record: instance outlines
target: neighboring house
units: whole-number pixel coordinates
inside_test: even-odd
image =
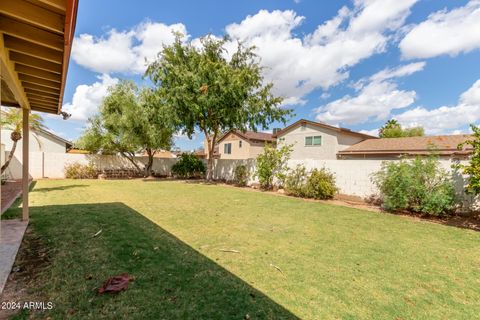
[[[302,119],[275,133],[274,137],[277,137],[277,146],[288,145],[292,145],[292,151],[290,159],[295,160],[305,160],[309,159],[316,160],[328,160],[337,159],[338,152],[367,139],[376,139],[375,137],[343,128],[333,126],[322,123]]]
[[[472,148],[468,147],[463,150],[458,150],[457,146],[469,139],[472,135],[445,135],[441,136],[408,137],[400,138],[393,138],[371,139],[363,141],[338,152],[339,159],[377,159],[382,160],[397,159],[400,157],[409,157],[429,155],[433,153],[437,154],[442,158],[454,158],[463,159],[468,157],[472,152]]]
[[[203,149],[198,149],[193,152],[193,155],[197,157],[199,159],[205,159],[206,157],[206,151]]]
[[[65,154],[72,148],[73,144],[69,141],[50,132],[45,130],[30,130],[29,136],[30,174],[38,169],[38,172],[43,171],[45,154],[51,154],[55,155],[60,154]],[[24,136],[18,142],[12,159],[4,174],[9,178],[19,179],[22,175],[22,164],[23,144]],[[1,132],[2,150],[3,149],[1,162],[3,163],[8,157],[13,146],[13,142],[10,137],[12,130],[3,129]],[[41,173],[37,176],[43,176]]]
[[[272,134],[260,132],[231,130],[222,136],[218,141],[214,156],[215,158],[224,159],[249,159],[256,158],[263,150],[266,143],[274,144],[275,140]],[[207,141],[204,145],[208,146]]]
[[[205,137],[204,141],[204,145],[203,147],[205,156],[203,157],[206,159],[210,158],[209,157],[209,155],[208,151],[211,146],[211,139],[206,139]],[[217,143],[215,147],[214,146],[214,151],[213,158],[218,160],[219,156],[218,140]]]
[[[32,152],[63,153],[67,153],[69,149],[73,146],[72,142],[71,142],[48,131],[44,130],[30,130],[29,141],[29,151]],[[5,147],[5,152],[8,154],[12,148],[13,142],[10,137],[12,130],[1,129],[1,140]],[[17,142],[17,144],[14,156],[21,162],[22,154],[23,136],[22,139]]]

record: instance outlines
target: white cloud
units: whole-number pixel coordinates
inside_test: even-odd
[[[227,34],[235,40],[243,41],[250,45],[255,45],[262,62],[265,67],[265,79],[275,84],[274,89],[276,94],[284,96],[290,104],[296,104],[304,102],[303,97],[314,90],[320,88],[326,89],[337,84],[348,77],[348,69],[368,57],[384,51],[392,33],[402,26],[405,19],[410,13],[409,9],[417,0],[398,1],[394,0],[356,0],[352,9],[345,7],[341,8],[335,17],[321,25],[312,33],[301,37],[294,34],[294,30],[302,23],[305,18],[297,15],[294,11],[271,11],[261,10],[255,15],[249,16],[240,23],[232,24],[226,27]]]
[[[353,86],[357,92],[354,96],[348,95],[327,104],[316,109],[317,120],[337,124],[341,123],[350,124],[363,123],[369,120],[383,120],[389,117],[393,110],[405,108],[413,104],[416,98],[416,91],[411,91],[399,90],[397,84],[391,79],[407,76],[424,69],[425,62],[419,62],[401,66],[394,68],[387,68],[367,78],[362,79],[357,82]]]
[[[416,91],[410,91],[398,90],[396,83],[386,81],[382,82],[372,82],[362,87],[356,96],[347,95],[341,98],[316,109],[316,120],[326,122],[333,124],[351,124],[364,123],[372,119],[376,121],[388,118],[392,110],[409,107],[415,100],[416,96]]]
[[[426,64],[425,62],[415,62],[417,63],[412,63],[394,68],[388,68],[381,71],[375,74],[370,77],[370,81],[381,81],[389,79],[402,77],[407,76],[419,71],[423,70]]]
[[[73,60],[80,65],[95,72],[104,73],[112,73],[116,72],[125,73],[135,73],[140,74],[144,72],[146,68],[146,60],[152,60],[162,48],[164,44],[171,44],[174,40],[174,36],[173,32],[179,32],[186,35],[187,34],[185,26],[181,24],[166,25],[161,23],[145,22],[127,31],[119,31],[112,29],[104,36],[98,38],[88,34],[82,34],[73,41],[72,56]]]
[[[103,74],[97,78],[100,80],[90,85],[83,84],[78,86],[75,90],[72,101],[63,105],[63,110],[72,114],[71,119],[85,121],[90,117],[97,113],[99,107],[102,101],[108,92],[108,88],[118,83],[118,79],[113,78],[106,74]]]
[[[429,58],[441,55],[448,55],[453,56],[480,48],[480,0],[471,0],[463,7],[457,8],[450,11],[442,10],[431,14],[426,20],[415,26],[407,33],[399,45],[401,51],[404,58]]]
[[[265,71],[264,75],[267,81],[274,82],[275,94],[285,97],[285,104],[300,105],[305,103],[304,96],[318,88],[326,89],[349,77],[348,69],[361,61],[375,54],[383,52],[392,36],[403,24],[410,12],[410,8],[419,0],[354,0],[352,8],[342,7],[335,17],[321,25],[312,33],[300,36],[293,33],[305,19],[291,10],[281,11],[277,10],[273,11],[260,10],[257,14],[246,17],[243,21],[226,26],[226,32],[233,40],[225,45],[231,53],[239,40],[251,45],[255,45]],[[152,60],[165,44],[170,44],[173,40],[173,30],[188,35],[185,25],[179,23],[170,25],[156,22],[145,22],[129,30],[119,31],[112,29],[103,36],[97,37],[84,33],[75,39],[71,56],[75,62],[93,71],[101,73],[127,73],[142,74],[145,69],[145,59]],[[193,43],[198,45],[198,39],[194,39]]]
[[[479,79],[466,91],[460,96],[460,101],[462,104],[475,105],[480,105],[480,79]]]
[[[439,134],[453,132],[463,132],[459,128],[465,128],[468,124],[480,122],[480,80],[477,80],[472,86],[460,96],[459,103],[454,106],[442,106],[438,108],[429,110],[422,107],[416,107],[394,117],[402,124],[408,126],[423,126],[428,134]]]
[[[358,132],[372,136],[374,136],[378,137],[379,135],[379,128],[375,128],[377,129],[365,130],[361,130]]]

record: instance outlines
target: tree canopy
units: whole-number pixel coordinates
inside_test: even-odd
[[[391,119],[386,122],[385,125],[380,128],[379,133],[380,138],[390,138],[407,137],[424,136],[424,127],[417,127],[403,128],[397,120]]]
[[[131,162],[140,171],[141,165],[134,156],[139,153],[145,153],[147,157],[147,163],[143,165],[144,174],[148,176],[152,174],[153,158],[157,150],[164,149],[169,150],[173,143],[173,136],[175,129],[173,118],[157,94],[148,88],[138,88],[132,81],[123,81],[110,88],[108,94],[103,101],[98,114],[89,120],[89,125],[77,143],[78,146],[92,152],[107,154],[120,154]]]
[[[207,178],[211,180],[212,174],[214,149],[218,139],[221,134],[233,129],[244,131],[248,130],[267,129],[270,124],[275,121],[285,122],[291,111],[280,107],[282,97],[276,97],[272,92],[272,83],[264,83],[258,56],[254,53],[254,47],[246,47],[239,43],[236,50],[233,54],[225,49],[226,39],[217,39],[211,36],[203,37],[197,47],[190,42],[183,42],[178,34],[175,41],[172,45],[164,47],[157,60],[148,66],[146,74],[157,87],[156,91],[179,121],[179,125],[190,138],[198,128],[210,143],[208,150],[208,169]]]
[[[23,110],[18,108],[9,108],[6,110],[1,110],[1,120],[0,124],[2,129],[12,130],[10,137],[13,142],[12,148],[5,162],[1,168],[2,175],[8,167],[12,159],[15,152],[18,141],[22,139],[23,117]],[[43,118],[39,114],[31,113],[29,115],[29,127],[37,141],[40,145],[40,141],[36,135],[35,130],[45,129],[46,128],[43,122]]]

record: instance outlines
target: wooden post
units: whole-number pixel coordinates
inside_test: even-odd
[[[29,221],[29,199],[28,195],[29,191],[29,116],[30,110],[26,109],[22,109],[23,114],[23,118],[22,125],[23,125],[22,136],[23,149],[22,156],[22,192],[22,221]]]

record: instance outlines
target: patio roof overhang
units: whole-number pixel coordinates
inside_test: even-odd
[[[18,107],[35,111],[57,114],[61,111],[72,42],[75,28],[78,0],[0,0],[0,56],[1,78],[1,104],[5,106]]]

